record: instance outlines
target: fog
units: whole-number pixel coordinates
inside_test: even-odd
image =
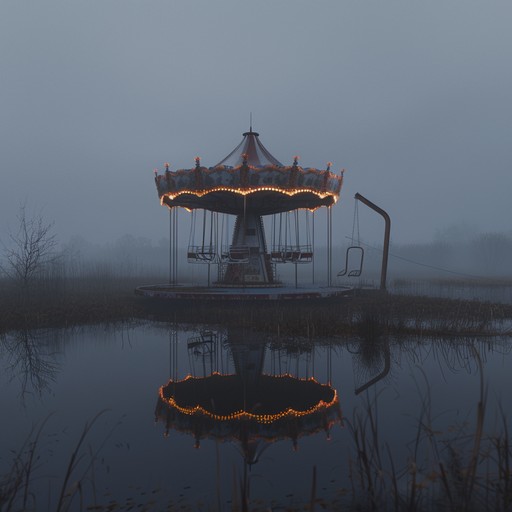
[[[168,213],[158,202],[152,171],[169,161],[172,169],[191,167],[197,154],[208,167],[223,158],[238,144],[253,114],[253,125],[264,145],[286,165],[298,154],[303,166],[323,167],[332,160],[336,172],[346,168],[344,188],[333,213],[336,245],[341,245],[351,233],[355,192],[359,192],[391,214],[393,243],[400,245],[430,243],[453,230],[467,230],[469,239],[484,233],[512,234],[510,221],[512,102],[511,30],[512,4],[507,1],[330,1],[316,2],[292,0],[250,2],[237,0],[176,2],[170,0],[146,2],[124,0],[23,2],[3,0],[0,5],[0,174],[0,242],[16,227],[16,214],[21,203],[49,219],[63,245],[78,235],[92,244],[112,244],[126,234],[147,239],[157,247],[168,232]],[[360,205],[360,232],[368,243],[382,242],[383,222],[376,214]]]

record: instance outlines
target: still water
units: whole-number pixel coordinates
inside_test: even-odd
[[[368,484],[361,476],[361,461],[383,456],[387,462],[378,462],[388,472],[406,473],[413,456],[418,469],[418,480],[428,479],[433,449],[441,459],[448,443],[455,439],[458,449],[471,448],[481,393],[486,393],[485,433],[491,435],[501,431],[504,418],[510,423],[512,411],[509,396],[512,385],[510,345],[508,340],[420,340],[388,339],[366,340],[317,340],[312,344],[299,339],[273,338],[252,332],[199,326],[187,327],[156,323],[116,329],[95,327],[76,330],[28,331],[7,335],[0,340],[0,408],[2,412],[0,446],[0,475],[8,475],[14,458],[28,452],[39,428],[41,433],[35,445],[36,460],[30,470],[28,508],[52,511],[57,505],[70,459],[76,448],[78,457],[65,487],[73,495],[70,511],[98,504],[98,510],[129,509],[142,505],[152,510],[234,510],[246,499],[252,509],[288,510],[316,501],[329,509],[364,501]],[[80,446],[78,441],[87,424],[90,428]],[[399,481],[407,493],[407,475]],[[386,500],[386,488],[382,486],[380,499]]]

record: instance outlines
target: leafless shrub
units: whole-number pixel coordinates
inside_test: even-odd
[[[41,214],[28,216],[25,205],[21,205],[17,216],[18,224],[17,232],[9,234],[9,243],[4,245],[4,254],[5,262],[0,264],[0,270],[19,285],[24,295],[28,294],[29,286],[34,278],[44,270],[56,257],[57,238],[53,231],[53,223],[47,223]]]

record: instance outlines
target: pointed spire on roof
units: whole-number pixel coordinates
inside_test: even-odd
[[[227,156],[216,165],[217,166],[223,165],[235,167],[242,164],[246,161],[247,165],[258,166],[274,165],[283,166],[262,144],[259,139],[259,133],[252,131],[252,114],[251,112],[250,127],[250,131],[243,133],[243,139],[239,145]]]

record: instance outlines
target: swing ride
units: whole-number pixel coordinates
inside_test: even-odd
[[[332,207],[339,198],[343,182],[343,171],[338,175],[332,172],[330,163],[323,169],[301,167],[296,156],[291,165],[283,165],[263,146],[252,126],[235,149],[223,159],[212,167],[203,166],[199,157],[195,157],[195,167],[170,171],[170,164],[165,164],[165,171],[160,174],[155,169],[155,182],[161,205],[168,207],[170,214],[170,274],[169,285],[138,287],[136,293],[144,296],[175,299],[235,299],[242,298],[267,299],[332,297],[346,294],[350,287],[332,287]],[[297,266],[312,263],[314,285],[314,268],[315,211],[326,207],[327,229],[327,287],[322,288],[315,286],[298,290]],[[190,229],[187,256],[188,263],[208,265],[208,288],[178,286],[178,209],[190,212]],[[338,276],[356,277],[361,274],[363,255],[362,247],[352,246],[346,252],[346,267]],[[289,263],[295,266],[295,289],[286,287],[278,278],[275,266]],[[217,276],[211,281],[211,265],[217,268]],[[271,243],[268,247],[265,229],[271,231]],[[351,268],[354,255],[359,257],[359,264]]]
[[[225,286],[257,286],[278,284],[275,269],[275,263],[292,263],[297,264],[311,262],[313,258],[310,221],[299,222],[299,210],[310,213],[323,206],[330,208],[338,199],[342,184],[342,175],[338,176],[330,171],[330,164],[324,169],[301,168],[296,156],[291,166],[282,165],[262,144],[257,133],[251,129],[243,134],[243,140],[229,155],[212,167],[202,167],[199,156],[195,160],[196,166],[191,169],[182,169],[172,172],[167,164],[164,174],[154,176],[160,201],[171,210],[180,207],[192,211],[191,229],[187,257],[189,263],[218,264],[218,276],[215,284]],[[235,216],[231,243],[224,242],[219,250],[219,215],[223,215],[220,228],[227,237],[229,220],[225,216]],[[272,215],[272,249],[268,251],[264,228],[263,217]],[[202,218],[198,223],[200,209],[203,213]],[[198,241],[197,225],[201,225]]]

